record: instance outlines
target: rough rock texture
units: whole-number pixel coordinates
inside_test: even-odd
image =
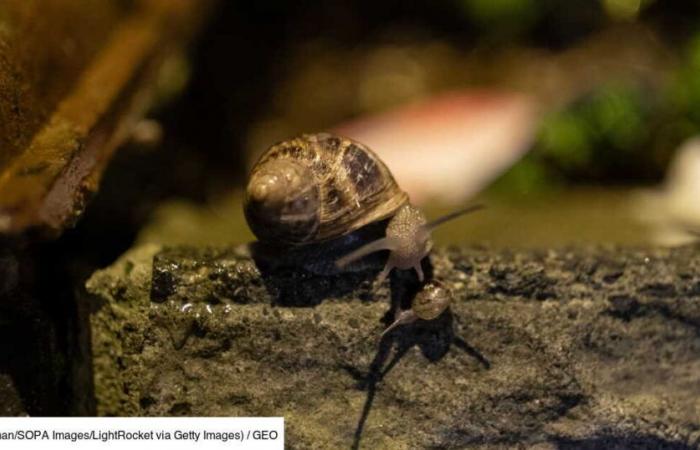
[[[153,245],[134,249],[109,268],[94,274],[87,285],[95,303],[92,330],[98,412],[103,415],[284,415],[288,448],[499,448],[517,445],[540,448],[697,448],[700,444],[700,249],[577,249],[556,251],[496,252],[481,248],[436,250],[428,270],[454,291],[452,310],[434,321],[405,326],[378,340],[398,304],[406,308],[416,287],[412,272],[395,273],[387,285],[371,288],[382,261],[347,274],[321,275],[280,264],[273,267],[251,257],[246,249],[163,248]]]

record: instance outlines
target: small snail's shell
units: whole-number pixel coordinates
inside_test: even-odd
[[[436,280],[431,280],[424,285],[414,298],[410,309],[402,311],[398,314],[394,322],[383,331],[382,337],[400,325],[412,323],[419,319],[429,321],[438,318],[450,305],[452,298],[451,292]]]
[[[413,301],[411,309],[417,318],[425,320],[433,320],[442,314],[450,305],[452,298],[451,292],[437,281],[433,280],[427,283],[416,296]]]
[[[300,245],[328,240],[347,234],[370,223],[392,216],[400,207],[408,203],[407,194],[400,190],[389,170],[373,152],[360,143],[326,133],[305,135],[274,145],[265,152],[253,168],[247,188],[244,208],[247,221],[255,235],[262,241],[274,244]]]

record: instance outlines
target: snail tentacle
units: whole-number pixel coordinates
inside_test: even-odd
[[[391,271],[394,267],[390,262],[387,262],[387,263],[379,275],[376,281],[377,285],[381,285],[388,276]]]
[[[420,261],[418,263],[414,265],[414,268],[417,274],[420,283],[421,281],[421,284],[424,280],[424,275]]]
[[[387,327],[380,335],[380,339],[384,337],[388,333],[397,327],[401,325],[407,324],[417,321],[418,317],[412,309],[408,309],[400,312],[397,316],[394,322]]]
[[[393,251],[396,247],[396,243],[394,239],[386,237],[384,238],[378,239],[362,246],[356,250],[340,258],[336,261],[336,265],[338,268],[342,268],[355,261],[362,258],[367,255],[378,251],[387,250]]]

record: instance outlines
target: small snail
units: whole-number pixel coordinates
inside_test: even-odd
[[[452,298],[451,292],[435,279],[427,282],[414,298],[410,309],[402,311],[398,313],[394,322],[385,329],[381,336],[382,337],[395,328],[401,325],[408,324],[420,319],[428,321],[438,318],[450,305]]]
[[[399,188],[390,171],[374,152],[358,142],[326,133],[303,135],[272,146],[260,158],[251,171],[244,206],[245,216],[251,229],[261,242],[278,246],[304,246],[347,236],[367,225],[390,218],[386,227],[386,236],[366,244],[347,255],[337,259],[336,266],[341,268],[371,253],[382,250],[390,250],[390,256],[378,279],[378,283],[382,282],[393,268],[414,269],[420,281],[424,279],[420,263],[432,248],[431,231],[438,225],[481,206],[474,206],[457,211],[429,224],[420,210],[410,204],[408,195]]]

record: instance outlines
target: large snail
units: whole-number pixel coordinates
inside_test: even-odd
[[[381,283],[393,268],[415,270],[421,283],[425,279],[420,263],[429,253],[432,247],[431,232],[437,225],[480,207],[474,206],[455,212],[430,223],[419,209],[411,205],[407,194],[400,189],[389,170],[374,152],[358,142],[327,133],[307,134],[273,145],[260,158],[251,171],[244,206],[245,216],[251,229],[261,242],[278,246],[298,247],[352,236],[357,231],[370,224],[387,219],[386,236],[365,244],[348,254],[336,259],[336,266],[341,268],[371,253],[389,249],[389,257],[376,282]]]

